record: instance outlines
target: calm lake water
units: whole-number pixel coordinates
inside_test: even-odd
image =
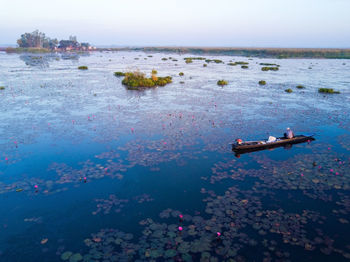
[[[184,60],[188,55],[130,52],[98,52],[88,55],[23,55],[0,53],[0,85],[6,88],[0,92],[0,260],[14,262],[61,261],[334,261],[350,261],[350,62],[346,60],[266,59],[221,56],[209,57],[224,60],[221,64],[210,63],[205,68],[200,60],[187,65]],[[282,135],[286,127],[291,127],[296,134],[314,133],[317,140],[287,148],[280,148],[236,156],[231,150],[231,142],[238,138],[249,140]],[[141,92],[127,90],[121,83],[122,78],[113,76],[114,71],[132,71],[137,69],[148,74],[155,68],[160,76],[173,76],[173,84]],[[260,63],[276,63],[280,65],[279,71],[262,72]],[[333,88],[342,94],[324,95],[317,93],[320,87]],[[249,61],[249,69],[226,65],[231,61]],[[230,83],[220,88],[216,83],[221,78]],[[88,66],[88,70],[77,70],[80,65]],[[259,80],[267,80],[265,87],[258,84]],[[306,89],[297,89],[296,85],[303,85]],[[284,92],[291,87],[292,93]]]

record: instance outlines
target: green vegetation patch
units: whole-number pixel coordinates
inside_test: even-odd
[[[207,64],[203,64],[203,67],[207,67]]]
[[[296,88],[301,89],[303,89],[306,88],[302,85],[297,85]]]
[[[222,86],[224,86],[228,84],[229,83],[225,80],[218,80],[217,83],[217,85]]]
[[[123,72],[121,72],[117,71],[119,72],[114,72],[114,76],[119,77],[125,76],[125,73]]]
[[[247,69],[250,68],[246,65],[242,65],[241,68],[243,69]]]
[[[165,58],[162,58],[163,61],[167,61],[169,59]]]
[[[218,59],[206,59],[205,62],[208,63],[214,62],[215,63],[223,63],[223,61]]]
[[[262,67],[261,70],[264,71],[278,71],[279,69],[279,67],[271,67],[265,66],[267,67]]]
[[[336,94],[340,94],[340,92],[338,91],[333,90],[335,89],[329,88],[319,88],[318,91],[320,93]]]
[[[185,73],[181,72],[180,71],[179,76],[184,76],[184,74]]]
[[[88,67],[86,66],[79,66],[78,69],[81,70],[88,70]]]
[[[164,86],[172,82],[172,78],[170,76],[162,77],[158,77],[154,74],[153,73],[151,78],[149,78],[145,77],[145,74],[137,71],[135,72],[129,72],[125,73],[125,77],[122,82],[123,85],[127,86],[128,89],[133,90],[141,90],[158,86]]]
[[[0,86],[0,90],[4,90],[6,88],[4,86]]]
[[[266,85],[266,81],[265,80],[261,80],[257,83],[259,83],[259,85]]]
[[[293,91],[293,90],[289,88],[285,90],[285,92],[290,93],[294,92]]]

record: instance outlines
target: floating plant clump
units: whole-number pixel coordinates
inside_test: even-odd
[[[125,76],[125,73],[123,72],[114,72],[114,76],[119,77]]]
[[[205,62],[208,63],[215,63],[220,64],[218,63],[223,63],[223,61],[219,59],[206,59]]]
[[[88,70],[88,67],[86,66],[79,66],[78,69],[81,70]]]
[[[164,86],[172,82],[172,78],[170,76],[162,77],[157,77],[156,74],[152,74],[152,77],[150,78],[145,77],[145,74],[137,71],[138,72],[129,72],[125,73],[125,76],[121,83],[126,86],[127,86],[128,89],[133,90],[142,90],[142,89],[154,87],[159,86]]]
[[[261,70],[264,71],[278,71],[279,69],[279,67],[262,67]]]
[[[229,83],[225,80],[218,80],[217,83],[217,85],[222,86],[224,86],[228,84]]]
[[[319,88],[318,91],[320,93],[336,94],[340,94],[340,92],[338,91],[333,90],[335,89],[329,88]]]

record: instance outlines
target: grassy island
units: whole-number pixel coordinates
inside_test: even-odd
[[[78,69],[81,70],[88,70],[88,67],[86,66],[79,66]]]
[[[144,73],[142,73],[137,71],[135,72],[129,72],[125,73],[125,76],[122,82],[122,84],[126,86],[130,90],[143,90],[147,88],[150,88],[158,86],[164,86],[172,82],[172,78],[169,76],[163,77],[159,77],[155,75],[157,74],[152,74],[150,78],[147,78]]]
[[[321,93],[336,94],[340,94],[340,92],[338,91],[333,90],[335,89],[329,88],[319,88],[318,92]]]
[[[217,83],[217,85],[222,86],[224,86],[228,84],[229,83],[225,80],[218,80]]]

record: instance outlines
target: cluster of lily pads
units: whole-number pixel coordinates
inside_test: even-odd
[[[103,229],[83,241],[88,248],[88,252],[81,255],[83,261],[122,261],[127,260],[138,261],[159,260],[171,259],[177,261],[233,261],[241,258],[240,253],[247,248],[253,249],[258,246],[263,249],[263,253],[266,259],[275,257],[288,259],[292,254],[283,251],[283,246],[294,246],[309,252],[321,252],[328,255],[333,252],[348,258],[350,254],[346,251],[336,246],[334,242],[318,228],[324,223],[326,218],[311,210],[303,210],[299,213],[288,212],[280,208],[264,208],[265,203],[261,199],[261,192],[257,190],[241,190],[236,187],[229,187],[223,195],[218,195],[210,190],[202,189],[201,193],[208,195],[202,200],[206,203],[205,214],[201,216],[197,214],[185,214],[180,211],[167,208],[159,214],[161,221],[157,222],[150,218],[143,219],[138,223],[143,227],[142,236],[134,240],[133,234],[121,232],[117,229]],[[63,259],[69,254],[74,254],[70,250],[62,254]],[[275,241],[276,235],[280,241]]]

